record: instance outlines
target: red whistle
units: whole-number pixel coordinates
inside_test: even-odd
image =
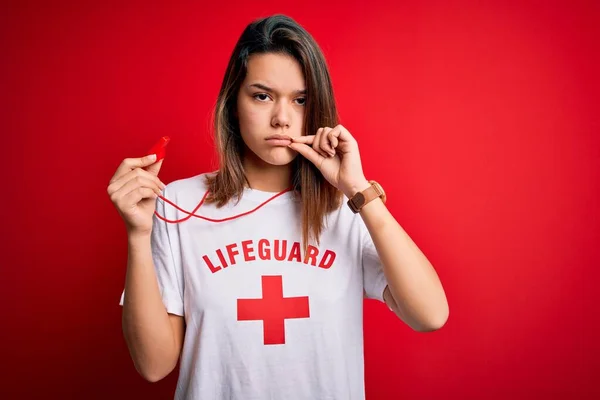
[[[168,136],[164,136],[159,139],[159,141],[148,151],[147,155],[156,154],[156,162],[162,160],[165,156],[166,151],[165,148],[169,142],[170,141],[170,137]]]

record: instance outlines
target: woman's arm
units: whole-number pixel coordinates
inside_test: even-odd
[[[182,348],[184,335],[184,318],[177,315],[168,314],[161,298],[151,252],[151,240],[149,236],[135,236],[128,239],[129,248],[122,318],[122,324],[124,336],[136,369],[144,379],[153,382],[160,380],[172,372],[177,363]]]
[[[367,227],[383,266],[389,289],[394,301],[390,306],[402,320],[417,331],[429,331],[438,329],[444,325],[448,317],[449,312],[445,293],[434,269],[428,260],[394,218],[380,199],[376,199],[363,207],[360,214]],[[319,170],[327,181],[350,198],[357,192],[366,189],[369,185],[364,175],[357,142],[347,129],[340,124],[333,128],[325,127],[319,128],[316,134],[291,138],[292,142],[289,147],[297,151],[313,163]]]
[[[361,209],[360,214],[369,232],[381,261],[388,284],[384,293],[384,298],[389,307],[406,323],[416,331],[425,332],[439,329],[446,323],[449,313],[449,308],[444,290],[436,272],[430,262],[410,237],[394,218],[385,205],[380,199],[375,199],[367,204]],[[364,184],[350,190],[352,194],[346,192],[346,197],[350,197],[355,193],[368,188],[370,184],[365,180]]]

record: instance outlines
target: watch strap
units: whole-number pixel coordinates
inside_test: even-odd
[[[381,198],[385,204],[385,193],[381,187],[377,182],[373,181],[369,181],[370,185],[368,188],[360,192],[357,192],[353,197],[349,199],[347,204],[354,213],[358,213],[365,205],[377,198]]]

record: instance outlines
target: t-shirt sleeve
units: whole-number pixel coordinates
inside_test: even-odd
[[[367,228],[363,220],[359,217],[361,229],[362,243],[362,255],[363,281],[364,289],[366,298],[375,299],[384,302],[383,293],[388,283],[384,274],[383,267],[374,244]]]
[[[178,230],[175,224],[169,223],[162,220],[153,214],[153,226],[151,236],[151,249],[157,280],[163,303],[168,313],[184,316],[184,307],[183,300],[184,282],[181,258],[177,255],[181,253],[177,251],[179,244]],[[157,197],[156,209],[159,214],[167,219],[173,220],[176,216],[167,216],[165,212],[165,202],[161,199]],[[123,290],[120,301],[120,305],[123,305],[125,291]],[[169,198],[165,188],[162,196]]]

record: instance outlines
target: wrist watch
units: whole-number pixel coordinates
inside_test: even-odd
[[[384,191],[380,184],[375,181],[369,180],[370,186],[366,189],[353,195],[348,201],[347,203],[350,208],[354,213],[358,213],[364,206],[375,199],[380,197],[384,204],[386,200],[386,196]]]

